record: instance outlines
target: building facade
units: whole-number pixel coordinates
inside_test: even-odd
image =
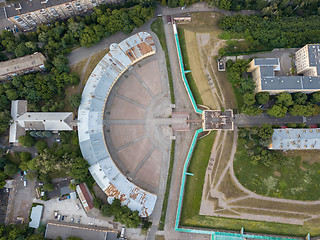
[[[320,44],[307,44],[302,48],[295,53],[296,64],[297,72],[298,74],[302,74],[305,76],[320,76]]]
[[[278,58],[263,58],[253,59],[250,64],[248,71],[252,73],[252,77],[256,85],[255,92],[268,92],[271,94],[277,94],[281,92],[301,92],[310,93],[320,91],[320,44],[308,44],[296,52],[295,57],[297,71],[298,75],[294,76],[277,76],[277,73],[280,69],[280,63]]]
[[[41,24],[46,24],[55,20],[69,18],[69,17],[81,14],[91,10],[95,7],[103,3],[107,3],[107,0],[26,0],[28,1],[23,1],[12,4],[5,7],[6,15],[9,21],[18,26],[22,30],[29,30],[34,28]],[[109,0],[108,2],[112,2],[114,0]]]
[[[1,62],[0,67],[0,80],[4,80],[9,78],[14,75],[36,71],[40,71],[45,69],[44,63],[46,59],[44,55],[41,53],[36,52],[36,53],[22,57],[10,60],[3,62]]]

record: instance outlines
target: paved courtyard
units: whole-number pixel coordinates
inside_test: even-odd
[[[156,55],[138,63],[132,68],[127,71],[117,82],[113,88],[108,99],[104,115],[105,123],[105,138],[108,149],[113,159],[121,171],[131,180],[139,186],[153,193],[158,194],[163,159],[168,156],[168,150],[171,143],[170,138],[172,131],[169,125],[165,124],[160,124],[155,118],[168,118],[172,113],[168,96],[168,89],[166,75],[164,63],[161,58]]]

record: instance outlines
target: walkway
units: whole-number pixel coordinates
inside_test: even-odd
[[[240,127],[251,126],[260,126],[263,124],[267,124],[284,125],[290,123],[304,123],[308,125],[312,124],[316,124],[320,123],[320,115],[307,117],[297,116],[288,115],[284,117],[280,118],[269,116],[269,115],[265,113],[256,116],[252,116],[243,114],[237,114],[235,115],[234,124]]]

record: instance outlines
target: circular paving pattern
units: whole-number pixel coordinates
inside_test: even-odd
[[[170,143],[171,128],[159,122],[160,118],[168,118],[171,114],[170,101],[168,97],[168,88],[166,82],[166,77],[161,60],[155,55],[137,64],[125,73],[116,83],[112,89],[108,98],[104,114],[104,130],[106,143],[110,154],[119,169],[128,179],[149,192],[157,193],[161,176],[162,159],[168,156],[168,151]]]

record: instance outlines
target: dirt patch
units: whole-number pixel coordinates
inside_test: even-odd
[[[237,187],[232,178],[229,171],[228,171],[224,177],[218,189],[221,193],[223,193],[226,199],[225,200],[227,201],[241,197],[247,196],[249,194],[247,194]]]
[[[287,151],[284,153],[282,154],[285,156],[292,156],[296,157],[297,156],[301,157],[301,161],[304,162],[308,162],[306,163],[312,164],[318,162],[320,162],[320,151],[318,150],[295,150],[297,151],[290,150],[292,151]]]
[[[200,59],[200,56],[198,50],[198,46],[196,38],[196,34],[190,31],[185,30],[185,37],[187,48],[188,57],[192,75],[195,81],[200,94],[203,101],[203,104],[211,108],[212,109],[216,109],[217,107],[217,100],[213,98],[213,94],[212,93],[207,79],[203,71],[203,65]]]
[[[290,211],[294,212],[298,212],[306,214],[320,214],[320,204],[311,204],[309,205],[301,204],[285,203],[273,201],[251,198],[241,200],[230,203],[230,205],[235,206],[242,206],[255,208],[272,209],[270,210],[286,211],[290,212]]]
[[[274,176],[279,177],[281,177],[281,173],[277,171],[274,171]]]
[[[214,184],[213,185],[214,187],[217,182],[218,182],[220,178],[222,173],[226,167],[230,159],[231,155],[231,151],[233,143],[234,133],[230,131],[229,130],[226,134],[225,140],[223,142],[223,148],[219,159],[215,159],[219,161],[219,165],[217,171]]]
[[[245,208],[232,208],[232,210],[234,210],[237,212],[246,214],[263,215],[277,217],[291,218],[298,219],[302,220],[310,218],[310,216],[305,214],[300,214],[292,213],[277,211],[271,211],[259,209]]]
[[[220,210],[215,212],[217,214],[226,215],[230,215],[233,216],[231,215],[236,216],[234,215],[238,216],[239,216],[239,214],[231,210],[225,209],[224,210]]]

